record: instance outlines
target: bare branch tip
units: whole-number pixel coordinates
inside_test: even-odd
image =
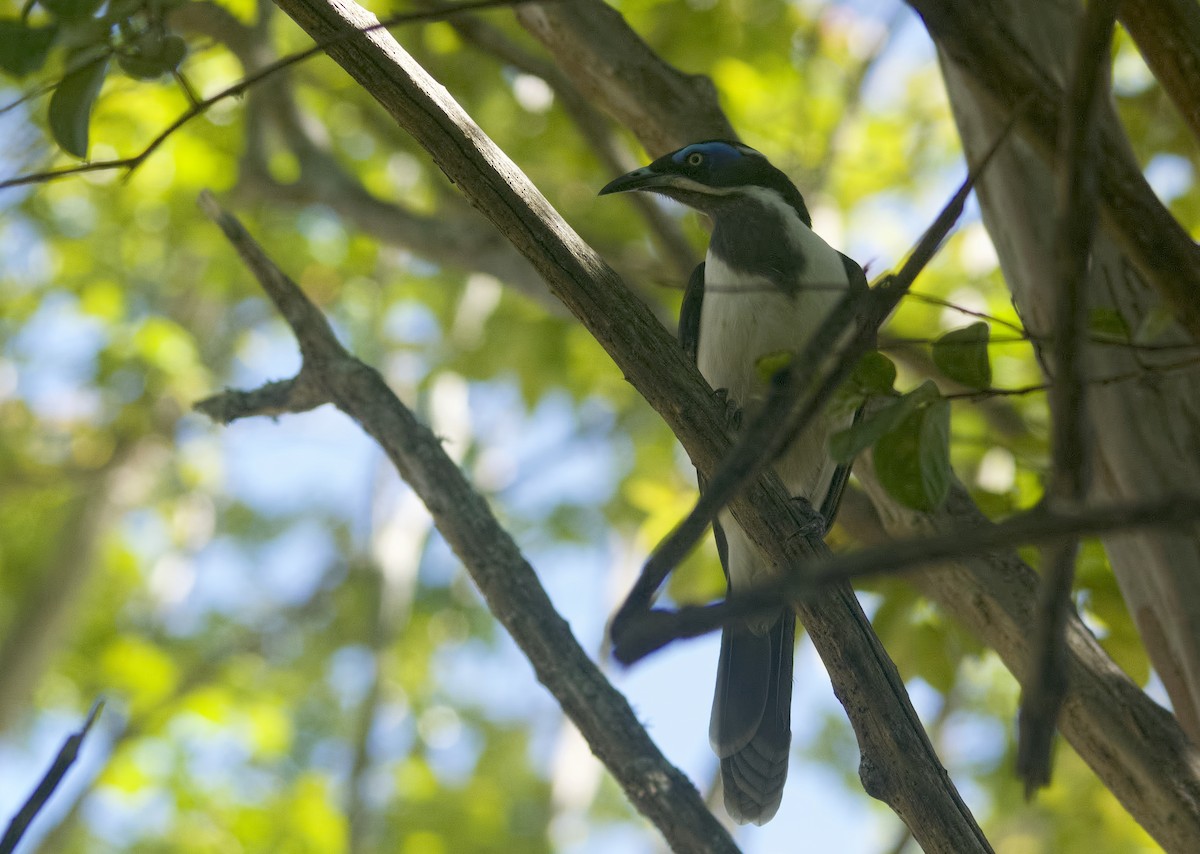
[[[96,698],[80,731],[81,736],[85,735],[89,731],[104,709],[105,703],[105,699],[102,695]]]

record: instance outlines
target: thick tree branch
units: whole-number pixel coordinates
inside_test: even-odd
[[[454,16],[450,23],[467,41],[513,67],[542,78],[551,88],[591,149],[609,174],[624,174],[639,165],[614,135],[612,124],[576,87],[573,81],[554,64],[529,52],[478,16]],[[624,200],[634,207],[646,222],[660,250],[671,262],[679,281],[685,282],[699,260],[679,224],[657,201],[642,193],[630,193]]]
[[[1106,106],[1096,118],[1097,148],[1096,167],[1100,208],[1104,223],[1143,278],[1157,290],[1177,318],[1193,337],[1200,340],[1200,249],[1156,197],[1134,159],[1114,113]],[[933,39],[948,56],[970,76],[973,86],[1004,111],[1011,112],[1021,99],[1031,99],[1021,127],[1024,136],[1047,164],[1054,162],[1059,132],[1059,105],[1064,101],[1062,87],[1046,72],[1012,30],[1011,21],[1001,15],[998,6],[992,2],[963,4],[952,0],[906,0],[923,19]]]
[[[372,17],[346,0],[332,6],[320,0],[279,0],[278,4],[319,42],[332,42],[329,53],[431,153],[436,163],[542,273],[548,284],[613,357],[628,379],[667,421],[703,473],[711,473],[728,449],[724,410],[674,340],[601,259],[580,240],[520,172],[446,93],[389,35],[363,31]],[[863,754],[860,775],[868,792],[890,803],[929,852],[989,851],[988,845],[934,754],[897,674],[848,586],[824,594],[819,603],[803,606],[800,614],[834,681],[835,690],[852,719]],[[755,482],[731,507],[738,521],[775,562],[786,567],[813,553],[814,545],[799,535],[788,497],[777,476]],[[354,39],[337,37],[354,31]]]
[[[568,2],[531,3],[516,11],[519,22],[552,53],[557,63],[584,95],[614,117],[621,125],[632,130],[648,152],[655,156],[693,141],[711,138],[738,139],[737,135],[718,105],[715,87],[707,76],[686,74],[665,63],[632,31],[619,12],[600,0],[572,0]]]
[[[1145,61],[1184,117],[1197,141],[1200,142],[1200,87],[1196,84],[1200,76],[1200,6],[1192,0],[1125,0],[1121,3],[1120,20],[1135,41]]]
[[[197,404],[198,409],[226,421],[262,414],[276,414],[282,404],[310,408],[317,396],[338,406],[378,442],[403,478],[423,500],[442,534],[465,565],[493,612],[528,657],[540,681],[547,687],[640,812],[650,819],[678,852],[735,852],[737,847],[706,807],[691,782],[662,756],[621,694],[615,690],[578,644],[565,621],[558,615],[530,565],[429,429],[393,394],[378,372],[346,353],[318,308],[271,261],[235,219],[220,210],[211,196],[204,196],[201,205],[220,226],[295,333],[303,358],[302,371],[290,388],[309,388],[297,403],[287,394],[270,395],[265,409],[255,409],[253,393],[222,394]],[[274,384],[274,392],[282,391],[285,384]]]

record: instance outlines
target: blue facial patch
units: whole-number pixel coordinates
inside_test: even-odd
[[[688,156],[694,153],[701,153],[712,166],[719,167],[736,162],[746,156],[742,149],[726,142],[712,141],[689,145],[675,153],[671,159],[677,163],[686,163]]]

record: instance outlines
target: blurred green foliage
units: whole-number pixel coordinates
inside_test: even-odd
[[[436,427],[521,543],[536,556],[584,555],[607,566],[645,554],[681,517],[694,497],[694,476],[669,433],[586,334],[548,301],[494,278],[478,260],[498,242],[464,241],[460,263],[435,262],[312,191],[299,155],[270,130],[270,100],[222,102],[186,126],[130,175],[101,171],[0,192],[0,728],[8,745],[30,744],[45,716],[80,715],[97,695],[108,697],[103,764],[43,843],[43,851],[536,852],[636,819],[609,781],[574,808],[556,794],[551,741],[561,724],[545,696],[502,710],[445,675],[465,661],[490,673],[523,666],[446,552],[369,449],[334,469],[361,473],[360,501],[328,500],[313,477],[303,495],[256,492],[349,439],[320,414],[222,430],[189,413],[192,402],[223,387],[286,377],[298,364],[290,338],[232,251],[194,206],[201,188],[224,195],[268,250],[331,316],[340,335]],[[956,139],[930,48],[903,9],[743,0],[678,4],[630,0],[615,5],[670,63],[713,77],[735,127],[796,179],[829,237],[877,273],[896,264],[961,176]],[[5,175],[136,154],[199,95],[211,95],[246,72],[221,35],[251,25],[277,55],[307,47],[306,39],[268,5],[221,0],[211,3],[0,3],[0,97],[19,104],[3,115]],[[945,708],[935,727],[954,778],[964,781],[999,852],[1126,852],[1150,847],[1144,835],[1066,747],[1061,747],[1055,786],[1030,806],[1011,777],[1015,686],[994,657],[902,583],[866,583],[877,627],[906,679],[931,688]],[[649,249],[645,225],[620,202],[597,204],[593,194],[610,176],[550,89],[526,72],[482,51],[447,23],[404,28],[398,36],[581,232],[634,279],[665,320],[679,305],[679,278]],[[961,311],[909,298],[886,329],[898,374],[870,392],[910,394],[930,377],[1009,389],[1041,381],[979,221],[970,218],[950,240],[916,290],[993,317],[990,342]],[[368,194],[473,234],[487,234],[428,158],[330,61],[317,58],[290,71],[285,82],[312,141]],[[1047,413],[1041,394],[997,398],[1019,429],[1001,433],[982,404],[956,401],[947,431],[942,398],[904,412],[917,436],[932,431],[984,510],[1000,517],[1037,501],[1046,464]],[[1118,52],[1120,111],[1143,163],[1167,156],[1192,168],[1169,202],[1186,227],[1200,229],[1195,147],[1123,37]],[[1077,600],[1108,652],[1142,685],[1151,673],[1101,549],[1085,546]],[[803,752],[830,767],[859,798],[856,751],[844,720],[831,718]],[[675,601],[707,601],[723,590],[714,550],[707,544],[670,582]],[[560,473],[587,456],[605,461],[610,482],[577,489]],[[501,35],[538,56],[539,50],[503,9],[485,16]],[[697,218],[670,208],[699,254],[705,235]],[[311,556],[312,577],[292,577],[279,553]],[[548,559],[538,567],[556,584],[569,572]],[[599,598],[588,605],[598,626],[614,605]],[[945,484],[922,482],[920,500],[934,501]],[[517,453],[528,434],[544,442],[535,455]],[[583,809],[569,833],[556,823],[572,808]],[[123,73],[92,73],[114,55]]]

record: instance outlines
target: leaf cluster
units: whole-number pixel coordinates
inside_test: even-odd
[[[183,0],[29,0],[17,18],[0,18],[0,71],[19,79],[42,71],[54,55],[60,69],[48,106],[48,124],[54,140],[62,150],[80,159],[87,157],[92,111],[115,58],[118,69],[131,78],[150,81],[175,72],[188,53],[185,38],[169,31],[165,16]]]

